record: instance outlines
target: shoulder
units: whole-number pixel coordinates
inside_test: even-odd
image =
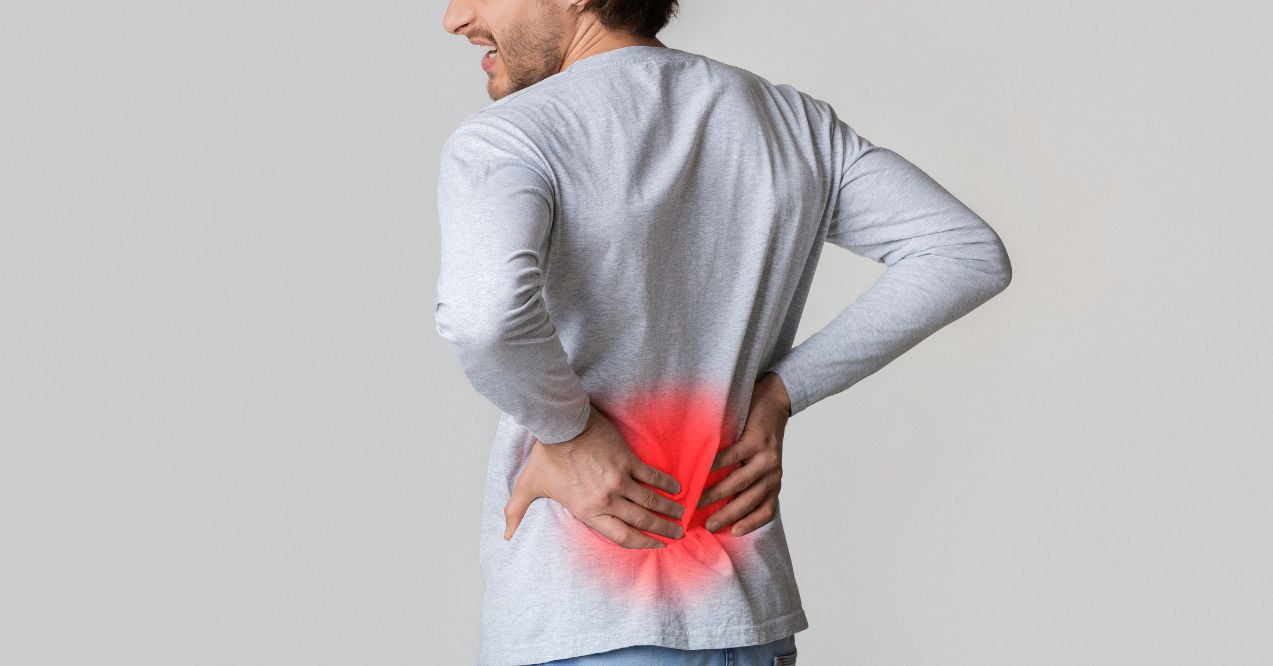
[[[469,133],[469,139],[480,138],[508,146],[533,147],[555,130],[554,117],[561,114],[556,112],[558,99],[565,94],[563,90],[567,81],[563,75],[559,74],[505,96],[470,114],[461,121],[448,139]]]
[[[559,139],[557,126],[565,112],[560,109],[567,79],[562,75],[557,75],[503,97],[468,115],[451,131],[443,145],[443,153],[459,150],[478,151],[492,157],[516,158],[543,170],[549,170],[545,149]]]
[[[836,111],[830,102],[789,83],[775,81],[759,73],[741,66],[724,62],[705,56],[701,56],[717,77],[728,80],[730,86],[749,90],[751,94],[757,96],[770,108],[778,110],[785,119],[814,128],[832,129],[838,119]]]
[[[513,164],[533,170],[549,181],[551,169],[531,133],[518,123],[510,121],[504,114],[491,113],[484,109],[464,119],[444,140],[439,158],[442,169],[455,168],[462,165],[487,170],[498,164]]]

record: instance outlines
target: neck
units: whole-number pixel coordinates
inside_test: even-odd
[[[588,37],[582,37],[567,53],[561,67],[562,72],[575,62],[597,54],[629,46],[640,46],[667,47],[658,38],[646,38],[624,33],[612,33],[608,32]]]

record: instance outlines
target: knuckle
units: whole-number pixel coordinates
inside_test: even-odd
[[[646,509],[655,510],[663,506],[659,496],[647,489],[640,494],[638,498],[638,503]]]
[[[613,508],[615,504],[615,499],[614,495],[608,492],[598,492],[592,499],[590,504],[602,510],[608,510]]]
[[[632,527],[644,530],[648,530],[650,526],[647,518],[643,515],[635,515],[624,519],[625,522]]]

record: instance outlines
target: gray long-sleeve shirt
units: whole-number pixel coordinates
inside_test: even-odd
[[[645,643],[694,650],[769,642],[807,628],[779,513],[766,525],[741,537],[705,531],[703,521],[731,497],[695,511],[701,491],[736,467],[709,472],[713,456],[740,434],[755,381],[768,370],[779,374],[791,398],[792,415],[859,382],[928,336],[1003,290],[1012,278],[1009,258],[995,230],[915,165],[858,134],[825,102],[735,66],[676,48],[631,46],[594,55],[469,115],[444,143],[437,188],[443,252],[435,315],[439,334],[456,345],[463,370],[473,386],[503,412],[493,441],[482,516],[480,555],[484,586],[479,662],[496,666],[535,663]],[[571,439],[582,430],[592,409],[599,409],[616,424],[641,459],[678,477],[683,489],[671,498],[685,505],[686,536],[659,550],[627,550],[605,540],[548,497],[533,502],[512,541],[503,540],[503,508],[536,438],[549,445]],[[887,266],[881,276],[820,331],[793,347],[795,332],[821,251],[826,241]]]

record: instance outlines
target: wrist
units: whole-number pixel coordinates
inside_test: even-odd
[[[761,382],[764,399],[768,400],[787,417],[792,416],[790,396],[781,377],[777,373],[770,371],[762,375]]]

